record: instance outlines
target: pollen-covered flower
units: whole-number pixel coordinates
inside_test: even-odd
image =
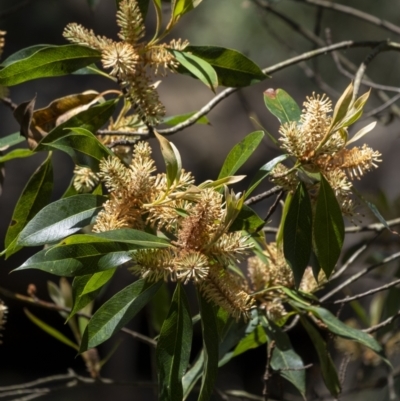
[[[94,189],[99,182],[99,178],[96,173],[95,173],[89,168],[80,166],[76,166],[74,170],[74,176],[73,183],[74,187],[77,191],[82,193],[89,192]]]
[[[121,42],[116,42],[111,45],[106,47],[102,53],[102,61],[104,68],[111,69],[110,75],[124,77],[135,74],[135,70],[139,57],[134,48],[129,43]]]

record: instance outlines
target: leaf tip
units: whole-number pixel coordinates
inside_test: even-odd
[[[272,88],[268,88],[265,92],[264,90],[264,96],[268,97],[272,99],[275,99],[277,95],[277,91],[276,90]]]

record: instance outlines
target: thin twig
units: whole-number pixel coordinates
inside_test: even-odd
[[[263,229],[264,225],[267,224],[268,220],[272,215],[275,211],[279,204],[283,196],[284,192],[282,189],[278,194],[274,202],[269,209],[265,218],[264,219],[263,223],[257,228],[256,232],[258,232]]]
[[[400,27],[390,22],[372,15],[360,10],[341,4],[323,0],[300,0],[302,3],[315,6],[321,7],[339,12],[348,15],[350,15],[361,20],[365,21],[394,33],[400,35]]]
[[[375,108],[366,113],[364,113],[363,117],[366,118],[373,117],[380,113],[389,107],[393,104],[398,100],[400,99],[400,93],[398,93],[398,94],[394,96],[389,100],[378,107]]]
[[[266,199],[279,192],[282,191],[282,187],[279,186],[275,186],[269,190],[262,193],[258,195],[256,195],[248,199],[243,203],[248,206],[259,202],[262,200]]]
[[[378,324],[362,330],[363,331],[367,333],[373,333],[377,331],[382,328],[387,326],[394,322],[394,321],[400,317],[400,312],[399,310],[396,314],[390,317],[382,322]]]
[[[111,149],[112,148],[118,146],[132,146],[136,144],[137,142],[137,140],[132,140],[120,139],[122,140],[118,140],[114,141],[107,145],[107,147]]]
[[[360,299],[367,296],[375,294],[375,293],[380,292],[400,284],[400,279],[399,279],[389,283],[381,286],[353,296],[349,296],[345,298],[338,300],[333,301],[332,303],[335,304],[341,304],[351,302],[355,300]]]
[[[366,243],[356,250],[350,257],[342,266],[339,270],[337,270],[333,276],[332,275],[331,280],[333,280],[339,277],[343,274],[352,263],[368,248],[369,243]]]
[[[0,98],[0,101],[8,107],[13,111],[17,108],[17,104],[14,103],[10,98],[6,97],[2,98]]]
[[[38,298],[34,298],[17,293],[4,288],[0,286],[0,294],[8,298],[12,299],[35,306],[51,310],[60,312],[71,313],[71,308],[61,306],[50,302],[44,301]],[[121,328],[121,331],[131,336],[144,343],[153,347],[157,346],[157,342],[151,338],[126,328]],[[93,316],[81,312],[77,312],[76,315],[89,319]]]
[[[381,262],[365,268],[359,271],[348,279],[323,296],[320,300],[321,302],[325,301],[335,294],[340,291],[344,288],[357,280],[369,272],[379,267],[391,262],[400,258],[400,252],[397,252],[383,259]]]

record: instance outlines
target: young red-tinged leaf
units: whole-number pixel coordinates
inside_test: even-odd
[[[284,378],[293,384],[305,399],[306,387],[306,378],[304,364],[301,358],[293,349],[288,335],[273,322],[263,318],[263,323],[270,341],[274,341],[275,345],[270,363],[272,369],[278,372]]]
[[[236,88],[248,86],[259,82],[267,78],[268,78],[254,62],[239,52],[235,50],[214,46],[188,46],[185,50],[209,63],[214,69],[217,74],[219,85],[229,87],[236,87]]]
[[[178,151],[175,146],[164,137],[156,132],[154,132],[156,137],[160,144],[161,150],[166,166],[167,181],[169,186],[176,180],[179,180],[182,168],[182,164],[180,155]]]
[[[11,222],[6,234],[5,240],[6,256],[7,258],[23,247],[16,245],[16,239],[26,224],[45,206],[50,202],[53,186],[53,171],[51,159],[51,155],[49,155],[42,165],[36,170],[26,185],[20,197],[14,210]]]
[[[212,395],[218,371],[219,353],[219,339],[216,315],[216,311],[212,304],[206,300],[198,290],[197,294],[200,308],[204,356],[204,366],[200,391],[198,398],[198,401],[208,401]]]
[[[102,208],[103,203],[107,200],[107,197],[89,194],[82,194],[62,199],[52,203],[45,207],[31,219],[20,234],[17,243],[18,245],[27,246],[34,246],[43,245],[49,243],[54,243],[78,231],[82,228],[93,223],[95,218]]]
[[[67,75],[81,68],[96,62],[100,60],[101,56],[100,52],[91,48],[73,44],[59,46],[48,46],[35,49],[36,51],[27,57],[8,63],[0,72],[0,85],[11,86],[35,79],[47,77],[51,77]]]
[[[312,213],[311,202],[305,184],[300,182],[292,199],[285,219],[283,231],[283,248],[285,257],[293,272],[295,281],[297,287],[299,286],[305,270],[310,260],[312,244]]]
[[[95,347],[107,340],[116,332],[126,325],[151,299],[155,294],[159,288],[162,282],[149,283],[144,280],[139,280],[129,285],[112,297],[99,308],[89,322],[83,335],[80,350],[82,352]]]
[[[281,89],[273,90],[275,89],[267,89],[264,93],[264,98],[265,104],[268,110],[276,117],[277,117],[281,124],[292,122],[299,122],[301,114],[301,110],[297,104],[291,96],[288,93]]]
[[[190,354],[192,338],[192,321],[188,302],[182,285],[178,283],[175,290],[168,315],[161,329],[156,351],[156,356],[158,371],[158,378],[160,399],[167,401],[183,400],[183,391],[182,378],[188,366]]]
[[[248,159],[254,152],[255,150],[261,142],[264,136],[264,131],[255,131],[255,132],[248,134],[242,141],[235,145],[229,153],[225,160],[220,172],[218,179],[220,179],[235,174],[238,170]]]
[[[301,316],[301,321],[309,336],[317,352],[320,363],[322,376],[326,386],[332,395],[332,396],[337,397],[339,394],[341,389],[339,380],[337,372],[333,361],[327,349],[327,345],[320,335],[315,327],[309,322],[307,318]]]
[[[335,266],[340,255],[344,239],[344,224],[341,210],[334,192],[323,175],[321,174],[320,187],[315,207],[315,212],[313,224],[313,240],[314,250],[319,264],[328,278],[330,276]]]
[[[184,51],[170,50],[180,64],[180,68],[178,68],[178,72],[188,71],[190,74],[200,80],[214,92],[218,86],[218,77],[216,72],[212,66],[206,61],[201,58]]]
[[[27,317],[36,325],[41,329],[59,341],[72,348],[77,351],[79,350],[79,349],[78,345],[73,342],[63,334],[56,329],[52,327],[38,318],[34,315],[27,309],[24,309],[24,312]]]

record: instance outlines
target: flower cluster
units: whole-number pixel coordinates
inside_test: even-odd
[[[118,157],[111,157],[101,162],[99,175],[110,193],[109,200],[105,202],[93,229],[96,233],[123,228],[133,228],[142,230],[149,228],[160,231],[172,240],[170,248],[136,250],[133,256],[134,261],[133,272],[151,281],[164,280],[180,281],[184,283],[193,282],[206,297],[225,309],[236,318],[247,315],[254,300],[249,296],[246,281],[230,269],[249,251],[248,236],[240,231],[228,231],[243,202],[243,198],[227,191],[224,196],[208,182],[195,187],[193,175],[183,170],[172,183],[168,181],[166,174],[155,174],[156,169],[151,154],[151,149],[147,142],[139,142],[134,148],[131,162],[129,166],[124,165]]]
[[[120,41],[115,41],[106,37],[97,35],[93,32],[76,23],[68,24],[64,31],[64,37],[71,42],[92,48],[101,52],[103,67],[111,70],[110,75],[115,76],[120,84],[127,99],[134,109],[140,120],[152,126],[158,123],[165,113],[165,109],[158,96],[156,85],[152,83],[147,67],[151,68],[155,74],[160,73],[165,73],[166,69],[174,71],[178,64],[175,58],[167,49],[183,50],[188,45],[188,41],[173,40],[168,44],[157,44],[157,37],[148,43],[141,42],[145,34],[145,28],[144,23],[137,0],[122,0],[119,4],[119,9],[117,13],[117,23],[120,29],[119,34]],[[119,130],[132,122],[120,119],[120,126],[114,128]],[[128,120],[133,119],[129,116]]]
[[[276,243],[272,242],[267,245],[263,253],[265,256],[262,261],[261,257],[255,256],[248,258],[248,273],[251,283],[251,289],[255,292],[254,297],[261,305],[264,308],[269,319],[276,321],[282,318],[287,313],[283,304],[286,298],[284,293],[279,287],[295,288],[295,283],[293,273],[284,256],[283,251]],[[313,275],[312,268],[308,267],[304,274],[298,289],[303,292],[311,293],[316,291],[326,279],[322,271],[319,276],[317,282]]]
[[[0,300],[0,330],[2,330],[4,329],[4,325],[6,321],[6,316],[8,311],[8,307]],[[2,343],[1,339],[0,341],[0,345]]]
[[[334,191],[344,215],[352,216],[354,205],[351,195],[352,180],[359,179],[365,173],[377,167],[381,154],[365,144],[361,147],[346,148],[349,144],[359,139],[374,127],[375,123],[370,124],[359,131],[352,139],[348,140],[347,127],[354,123],[361,116],[363,108],[368,98],[369,92],[352,101],[353,87],[351,84],[339,100],[332,115],[332,104],[328,97],[314,94],[305,101],[299,123],[294,121],[282,124],[279,131],[281,135],[279,139],[283,150],[289,155],[296,159],[296,166],[305,173],[322,173]],[[288,170],[283,164],[278,164],[271,175],[271,179],[275,184],[280,185],[289,191],[293,191],[299,182],[298,173],[295,169]],[[311,183],[310,188],[316,185]],[[314,191],[310,191],[311,196]]]

